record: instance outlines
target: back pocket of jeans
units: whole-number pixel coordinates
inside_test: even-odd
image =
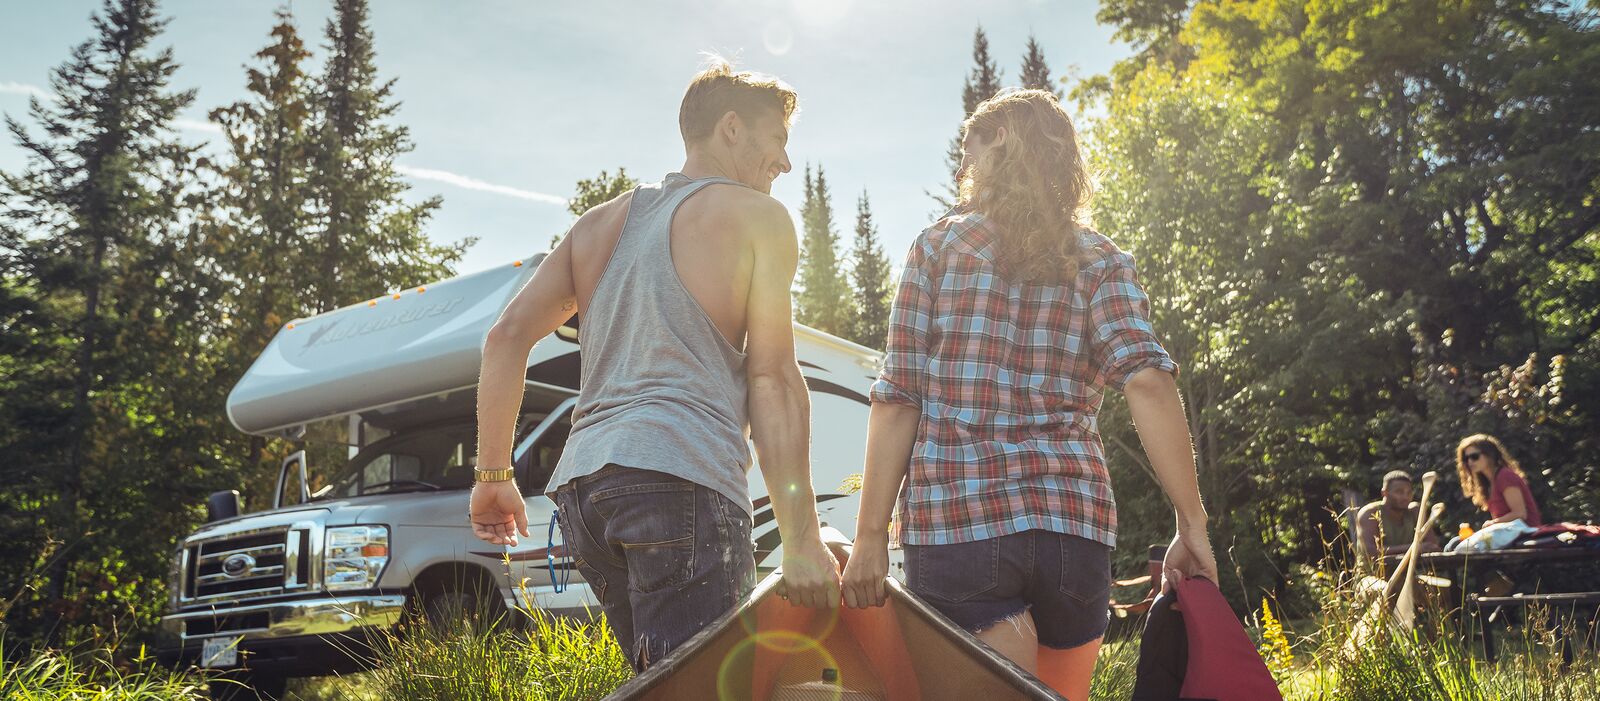
[[[912,558],[913,591],[926,597],[949,602],[961,602],[994,590],[998,583],[998,568],[999,542],[994,538],[965,543],[924,546],[908,546],[908,558]]]
[[[1060,587],[1061,592],[1079,603],[1102,608],[1108,605],[1111,582],[1109,555],[1109,548],[1105,545],[1076,536],[1060,535],[1062,573]]]
[[[629,589],[637,593],[646,593],[687,583],[695,575],[696,493],[694,484],[683,481],[638,484],[597,491],[590,496],[594,507],[606,520],[606,535],[608,542],[623,547],[629,576]]]

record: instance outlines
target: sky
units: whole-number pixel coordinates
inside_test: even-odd
[[[564,205],[577,180],[621,167],[640,180],[653,181],[683,165],[676,115],[683,90],[709,51],[736,59],[737,66],[782,77],[799,92],[801,109],[788,148],[795,170],[775,181],[772,193],[798,217],[805,164],[826,168],[842,250],[850,245],[858,196],[866,190],[888,256],[898,262],[934,212],[928,191],[940,191],[947,180],[946,150],[962,119],[961,88],[970,67],[973,32],[981,23],[1007,85],[1015,85],[1027,37],[1035,35],[1054,74],[1099,75],[1131,51],[1094,20],[1097,4],[1088,0],[691,0],[544,2],[534,0],[373,0],[370,16],[380,76],[397,79],[398,122],[408,126],[416,149],[396,161],[417,198],[441,194],[444,204],[426,230],[441,243],[477,237],[457,270],[465,274],[533,255],[574,221]],[[171,46],[180,65],[171,86],[199,92],[179,123],[182,139],[197,143],[221,139],[205,113],[245,97],[244,67],[269,40],[277,0],[167,0],[160,8],[170,22],[156,46]],[[27,98],[45,95],[50,71],[67,60],[71,47],[91,37],[90,17],[100,0],[0,3],[0,111],[28,124]],[[296,0],[288,5],[313,56],[308,71],[319,72],[332,0]],[[26,163],[13,138],[0,135],[0,170],[15,171]]]

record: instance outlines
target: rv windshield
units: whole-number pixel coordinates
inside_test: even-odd
[[[401,434],[378,441],[362,449],[323,487],[313,495],[313,500],[410,491],[427,491],[471,488],[473,477],[471,458],[475,451],[475,425],[466,423]]]

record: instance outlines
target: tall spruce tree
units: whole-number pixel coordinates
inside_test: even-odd
[[[310,178],[321,226],[315,245],[317,275],[311,292],[316,311],[325,311],[385,292],[448,276],[470,241],[452,245],[436,245],[424,234],[424,226],[442,202],[436,195],[411,204],[404,199],[410,187],[395,170],[395,158],[414,149],[405,126],[391,123],[400,105],[393,95],[394,80],[379,81],[366,0],[336,0],[334,14],[325,28],[327,63],[313,100],[316,140],[308,152],[311,162]]]
[[[867,193],[864,189],[858,203],[852,259],[851,280],[853,284],[854,314],[851,339],[863,345],[880,350],[885,349],[890,301],[890,268],[888,260],[879,241]]]
[[[188,356],[203,350],[193,324],[206,305],[197,303],[192,240],[182,220],[194,149],[178,141],[169,124],[195,93],[168,88],[177,65],[170,51],[151,47],[165,25],[153,0],[107,0],[91,21],[96,36],[75,47],[69,60],[52,72],[50,99],[32,99],[29,112],[41,135],[9,116],[6,125],[27,160],[20,172],[0,174],[0,300],[0,338],[0,453],[6,456],[0,506],[0,578],[14,586],[1,610],[10,635],[64,645],[133,611],[147,622],[161,601],[160,586],[135,586],[142,580],[160,581],[169,539],[106,537],[132,533],[174,533],[184,516],[181,501],[193,488],[183,462],[185,391],[210,379],[191,374],[204,362]],[[163,498],[151,498],[156,484],[167,485]]]
[[[838,236],[834,226],[830,195],[822,166],[818,165],[814,177],[808,164],[805,173],[805,197],[801,212],[803,229],[802,254],[798,279],[800,287],[796,316],[800,322],[826,332],[842,336],[850,334],[850,291],[844,275],[840,268],[837,248]]]
[[[246,68],[248,98],[212,111],[211,118],[222,126],[227,155],[216,171],[220,181],[212,239],[225,252],[223,266],[235,282],[225,304],[231,322],[227,330],[229,362],[234,375],[226,380],[235,382],[265,345],[288,321],[316,310],[315,290],[329,288],[317,279],[326,272],[318,257],[323,251],[313,207],[316,195],[312,158],[319,138],[314,130],[312,86],[302,64],[309,57],[288,9],[280,9],[270,34],[274,41],[255,55],[260,65]],[[254,482],[243,485],[247,498],[260,497],[268,482],[263,464],[267,442],[254,435],[243,450],[245,469]]]
[[[963,122],[973,114],[979,104],[998,93],[1002,87],[1002,72],[990,55],[987,37],[980,25],[975,31],[973,47],[974,66],[966,77],[963,87]],[[931,194],[941,207],[948,208],[958,199],[959,169],[962,157],[960,129],[952,141],[947,152],[947,162],[951,176],[943,194]]]
[[[1029,35],[1020,73],[1020,79],[1022,88],[1043,90],[1053,93],[1058,99],[1063,96],[1058,86],[1052,78],[1041,48],[1032,34]]]

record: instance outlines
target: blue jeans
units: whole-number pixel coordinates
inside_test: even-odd
[[[637,673],[661,659],[730,610],[753,588],[755,567],[750,518],[745,509],[712,489],[664,473],[609,464],[598,472],[575,479],[558,489],[555,497],[564,538],[580,572],[596,594],[614,634]]]
[[[1108,625],[1110,581],[1109,546],[1083,538],[1042,530],[1031,530],[995,538],[947,545],[905,545],[908,588],[962,628],[974,634],[1031,608],[1039,644],[1054,649],[1074,648],[1102,637]]]

